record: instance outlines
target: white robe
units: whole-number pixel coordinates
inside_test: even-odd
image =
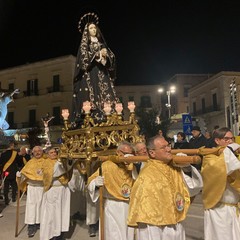
[[[113,199],[115,198],[105,191],[104,196],[104,239],[107,240],[133,240],[134,236],[134,229],[130,227],[127,226],[127,222],[129,203],[124,201],[115,200]],[[94,202],[98,201],[99,195],[99,190],[96,190],[95,182],[93,179],[90,184],[88,186],[89,193],[92,200]],[[100,233],[99,235],[99,239],[102,239],[100,238]],[[101,226],[99,226],[100,230]]]
[[[61,232],[65,232],[69,231],[70,219],[70,189],[67,187],[62,185],[56,178],[64,173],[65,171],[60,163],[57,161],[54,167],[53,182],[51,188],[43,194],[41,213],[40,239],[41,240],[48,240],[56,236],[60,236]]]
[[[84,178],[79,172],[77,169],[73,169],[73,172],[71,180],[68,183],[68,185],[71,191],[71,198],[70,211],[70,215],[72,216],[77,213],[78,213],[83,216],[86,215],[86,198],[85,183]]]
[[[222,203],[236,204],[240,201],[240,197],[239,193],[235,190],[227,183],[227,185],[223,195],[220,201],[215,208],[209,209],[204,210],[204,232],[205,240],[240,240],[240,219],[238,215],[240,211],[234,206],[227,205]],[[240,168],[240,162],[232,152],[229,148],[224,148],[224,159],[226,164],[227,174],[228,176],[235,170]]]
[[[25,224],[39,224],[40,222],[41,206],[42,202],[43,190],[43,186],[41,182],[37,181],[33,181],[29,180],[28,182],[27,191],[27,195],[25,213]]]
[[[158,226],[156,226],[144,224],[139,225],[137,232],[137,239],[135,240],[185,240],[185,230],[181,222],[178,223],[174,225]],[[203,184],[201,175],[200,174],[196,168],[191,166],[191,168],[192,178],[187,175],[182,171],[184,179],[189,191],[191,197],[199,193],[202,188]]]

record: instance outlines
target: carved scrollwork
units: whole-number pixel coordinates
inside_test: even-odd
[[[81,163],[83,172],[87,172],[87,177],[90,174],[91,162],[97,159],[101,155],[108,155],[114,153],[118,145],[118,143],[124,140],[134,143],[143,140],[143,136],[139,135],[139,127],[135,118],[135,114],[131,112],[130,116],[129,121],[123,121],[121,116],[120,116],[115,113],[107,116],[107,120],[99,124],[94,124],[94,120],[92,119],[90,115],[86,115],[84,121],[83,125],[78,129],[73,130],[66,128],[63,130],[62,137],[63,141],[62,145],[60,149],[60,158],[65,158],[78,159]],[[68,126],[66,121],[65,126]]]

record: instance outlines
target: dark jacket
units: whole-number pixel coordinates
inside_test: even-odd
[[[11,165],[6,169],[6,172],[9,172],[9,175],[5,178],[8,179],[15,179],[16,177],[16,173],[21,165],[21,161],[22,162],[20,157],[17,153],[15,158]],[[13,151],[17,152],[14,150],[7,150],[1,154],[0,159],[1,173],[3,170],[4,165],[8,162],[8,160],[11,158]]]
[[[194,137],[190,139],[189,144],[189,148],[192,149],[196,149],[204,146],[205,148],[207,145],[207,140],[205,136],[201,134],[196,138],[194,138]],[[192,166],[196,167],[199,171],[201,170],[202,162],[198,164],[192,164]]]
[[[181,142],[179,142],[177,141],[174,145],[174,149],[188,149],[189,147],[189,143],[185,140]]]
[[[207,141],[206,137],[202,134],[201,134],[196,138],[192,137],[189,142],[189,148],[192,149],[196,149],[207,145]]]

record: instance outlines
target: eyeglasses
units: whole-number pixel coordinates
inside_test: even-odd
[[[234,140],[234,137],[223,137],[222,139],[225,141]]]
[[[131,152],[125,152],[121,150],[119,150],[121,153],[125,155],[126,154],[134,154]]]

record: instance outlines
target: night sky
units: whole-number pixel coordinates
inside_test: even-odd
[[[76,55],[81,36],[77,28],[80,17],[86,12],[93,11],[99,15],[100,21],[99,26],[109,46],[116,56],[117,62],[117,76],[116,85],[131,84],[158,84],[179,73],[196,73],[200,74],[211,73],[217,73],[221,71],[240,71],[240,4],[238,0],[234,1],[175,0],[155,1],[150,0],[141,2],[137,1],[125,1],[88,0],[84,1],[78,0],[0,0],[0,69],[11,67],[70,54]]]

